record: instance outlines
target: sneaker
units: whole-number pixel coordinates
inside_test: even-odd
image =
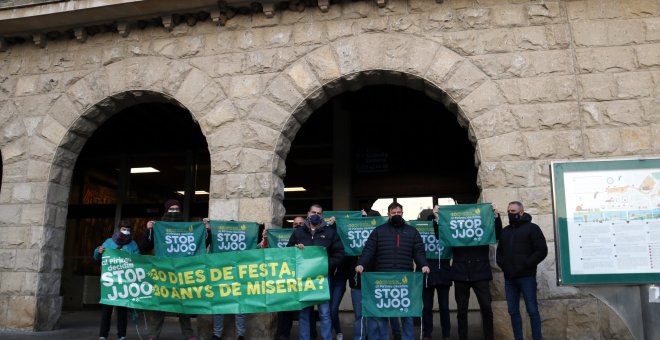
[[[211,339],[214,340],[221,340],[221,337],[216,335],[213,335]]]
[[[118,340],[126,340],[126,337],[124,336],[120,337],[118,337]]]
[[[343,333],[337,333],[336,336],[336,340],[343,340]]]
[[[107,340],[107,337],[99,337],[99,340]]]

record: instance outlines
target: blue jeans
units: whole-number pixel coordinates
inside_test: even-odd
[[[435,293],[437,290],[438,296],[437,296],[439,307],[441,328],[443,337],[450,337],[450,331],[451,327],[449,309],[449,297],[450,285],[430,285],[430,286],[423,288],[423,302],[422,325],[422,331],[423,337],[432,337],[433,328],[433,302]]]
[[[538,311],[537,296],[537,284],[535,275],[526,277],[514,278],[511,279],[505,278],[505,289],[508,311],[510,315],[515,340],[523,340],[522,320],[519,308],[520,300],[520,293],[522,293],[528,315],[530,319],[533,340],[540,340],[542,337],[540,315]]]
[[[321,338],[324,340],[332,340],[332,323],[330,313],[330,305],[329,301],[319,305],[318,304],[319,316],[321,323]],[[313,305],[305,308],[300,311],[299,316],[299,340],[310,340],[310,320],[313,309]]]
[[[382,317],[372,317],[368,318],[369,340],[389,340],[389,336],[390,320],[395,319],[397,323],[399,319],[401,320],[402,340],[414,340],[413,318],[411,317],[392,318]]]
[[[222,337],[224,329],[224,314],[215,314],[213,317],[213,335],[220,337]],[[235,318],[236,336],[245,336],[246,326],[246,314],[235,314]]]
[[[339,306],[343,298],[343,296],[346,290],[346,279],[342,280],[334,280],[330,282],[330,308],[332,327],[335,331],[335,334],[342,333],[338,314],[339,310]]]
[[[352,303],[355,319],[353,324],[353,328],[354,340],[365,340],[366,336],[366,318],[363,319],[362,314],[362,297],[360,289],[351,289],[351,293]]]

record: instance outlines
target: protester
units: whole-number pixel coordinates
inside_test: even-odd
[[[458,334],[460,340],[466,340],[468,337],[468,310],[470,294],[470,287],[474,291],[480,308],[482,323],[483,335],[486,340],[494,340],[493,315],[491,305],[490,282],[493,278],[490,263],[489,251],[490,245],[479,245],[473,246],[452,247],[453,254],[450,272],[454,282],[455,296],[457,307],[457,312]],[[498,240],[502,229],[502,223],[499,214],[495,209],[495,236]]]
[[[304,226],[295,229],[289,241],[287,246],[294,246],[302,250],[306,246],[320,246],[325,247],[328,257],[328,273],[332,273],[342,263],[344,256],[344,248],[336,231],[330,227],[323,220],[322,214],[323,210],[320,205],[315,204],[310,207]],[[332,324],[330,312],[330,301],[318,304],[318,308],[321,322],[321,335],[324,340],[332,340]],[[302,340],[310,340],[310,334],[309,330],[313,307],[306,307],[299,312],[299,338]]]
[[[330,309],[332,325],[336,335],[336,340],[343,340],[343,335],[339,319],[339,305],[340,305],[346,290],[346,285],[349,275],[354,272],[350,266],[346,260],[344,259],[338,267],[334,271],[329,273],[330,291]],[[336,232],[337,229],[335,216],[331,216],[328,223]]]
[[[293,311],[283,311],[278,313],[278,317],[276,335],[276,340],[289,340],[292,327],[293,320],[297,312]],[[313,313],[310,320],[310,335],[313,340],[317,337],[316,322]],[[293,219],[292,227],[295,228],[303,227],[305,223],[305,218],[301,216],[298,216]]]
[[[121,220],[111,237],[105,240],[105,242],[94,250],[93,257],[97,262],[101,261],[102,255],[106,249],[115,249],[127,252],[133,254],[139,254],[139,249],[136,243],[131,237],[132,226],[128,220]],[[124,340],[126,336],[127,324],[127,313],[128,309],[124,307],[101,304],[101,319],[99,335],[99,340],[107,340],[109,333],[112,313],[115,308],[117,312],[117,336],[119,340]]]
[[[224,328],[224,314],[213,314],[213,331],[212,340],[219,340],[223,338]],[[238,313],[234,314],[235,328],[236,332],[237,340],[244,340],[246,331],[246,314]],[[257,245],[258,248],[267,247],[267,243],[266,236],[267,231],[264,227],[262,234],[263,237],[262,242]],[[209,218],[205,218],[203,221],[206,227],[210,230]]]
[[[373,230],[366,242],[361,256],[355,269],[356,273],[362,273],[367,265],[373,265],[374,270],[378,272],[413,272],[413,261],[417,266],[422,268],[422,272],[426,274],[430,272],[425,255],[424,246],[420,234],[414,227],[407,225],[403,219],[403,208],[401,204],[394,202],[388,206],[388,213],[389,221]],[[369,340],[385,340],[389,338],[389,318],[382,318],[370,318],[368,326],[369,330],[368,334]],[[411,317],[402,317],[402,340],[413,340],[413,321]]]
[[[159,311],[145,311],[145,316],[147,320],[148,334],[148,339],[159,339],[164,322],[165,312]],[[180,222],[184,221],[184,217],[181,211],[182,204],[176,199],[170,199],[164,203],[165,212],[160,221],[175,222]],[[142,254],[150,253],[154,247],[154,234],[153,227],[156,221],[149,221],[147,224],[147,230],[144,234],[141,242],[140,249]],[[178,314],[179,318],[179,322],[184,339],[194,340],[198,339],[194,335],[191,323],[191,316],[186,314]],[[207,227],[206,240],[207,248],[210,243],[210,231]]]
[[[362,315],[362,305],[361,282],[361,274],[356,272],[351,274],[354,276],[348,280],[351,291],[351,297],[354,314],[353,331],[353,336],[354,340],[364,340],[367,338],[366,329],[367,320]],[[349,268],[354,268],[358,265],[359,256],[352,256],[350,257],[346,257],[346,262]],[[381,216],[378,211],[369,209],[365,210],[361,211],[363,217],[376,216]],[[369,271],[370,267],[366,267],[364,271]]]
[[[532,222],[532,216],[524,211],[523,203],[517,201],[509,202],[507,210],[508,214],[509,225],[502,230],[499,244],[497,250],[497,263],[504,273],[506,298],[515,340],[523,340],[522,321],[519,306],[521,293],[522,293],[531,326],[532,338],[538,340],[542,339],[541,318],[538,310],[537,297],[537,284],[536,277],[537,265],[546,257],[548,252],[546,240],[540,227]]]
[[[449,309],[449,292],[452,284],[450,276],[450,259],[427,259],[430,268],[430,272],[424,286],[423,293],[422,334],[423,340],[431,340],[434,326],[433,323],[433,306],[434,296],[436,291],[439,308],[442,339],[447,340],[450,338],[450,331],[451,327]],[[437,214],[438,205],[436,206],[431,213],[424,217],[428,220],[433,221],[435,235],[439,235],[438,231]]]

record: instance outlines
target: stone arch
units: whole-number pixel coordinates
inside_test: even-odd
[[[222,89],[209,75],[186,63],[161,57],[137,57],[123,60],[106,66],[85,76],[72,85],[55,102],[45,116],[41,132],[44,139],[54,149],[52,162],[53,166],[49,178],[53,190],[55,185],[63,186],[65,191],[69,184],[70,177],[67,172],[72,170],[77,156],[86,141],[97,128],[111,116],[126,107],[147,102],[166,102],[180,106],[191,112],[193,119],[199,123],[202,132],[208,141],[213,139],[213,129],[219,119],[230,120],[234,118],[235,110]],[[49,199],[48,204],[66,205],[66,201]],[[209,148],[213,149],[213,144],[209,142]]]
[[[16,224],[30,224],[31,242],[24,254],[32,261],[16,270],[33,271],[38,278],[35,282],[34,292],[26,292],[25,302],[32,307],[35,321],[33,325],[34,330],[51,330],[58,320],[61,309],[60,286],[62,259],[69,191],[74,167],[78,156],[86,141],[99,126],[114,114],[129,106],[147,102],[166,102],[186,108],[200,125],[201,130],[208,142],[213,140],[213,129],[219,119],[232,121],[235,111],[221,87],[207,74],[183,62],[157,57],[138,57],[123,60],[93,71],[80,78],[56,98],[32,133],[25,138],[15,137],[21,140],[28,138],[30,146],[27,169],[28,182],[22,190],[30,201],[30,211],[22,213],[30,217],[17,219]],[[40,167],[40,171],[30,171],[31,163],[34,168]],[[209,148],[213,149],[213,143],[209,142]]]
[[[385,34],[377,33],[345,38],[314,50],[296,61],[270,82],[247,119],[261,126],[268,131],[274,147],[271,160],[272,173],[278,176],[275,190],[282,190],[281,178],[285,173],[285,161],[291,142],[301,126],[313,112],[332,97],[348,90],[355,90],[370,84],[397,84],[421,91],[441,102],[450,110],[455,113],[460,124],[468,130],[470,139],[475,146],[477,163],[479,163],[483,152],[478,141],[501,134],[490,126],[488,117],[496,114],[504,102],[502,93],[495,82],[468,59],[432,40],[404,34]],[[281,204],[282,191],[274,191],[272,197],[276,200],[273,213],[275,221],[285,213]]]

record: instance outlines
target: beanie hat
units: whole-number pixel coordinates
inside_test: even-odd
[[[119,231],[121,227],[132,229],[132,225],[130,221],[127,219],[121,219],[119,223],[114,230]]]
[[[169,199],[171,200],[167,200],[164,204],[165,210],[169,210],[170,207],[176,205],[180,207],[181,207],[181,203],[176,199]]]

